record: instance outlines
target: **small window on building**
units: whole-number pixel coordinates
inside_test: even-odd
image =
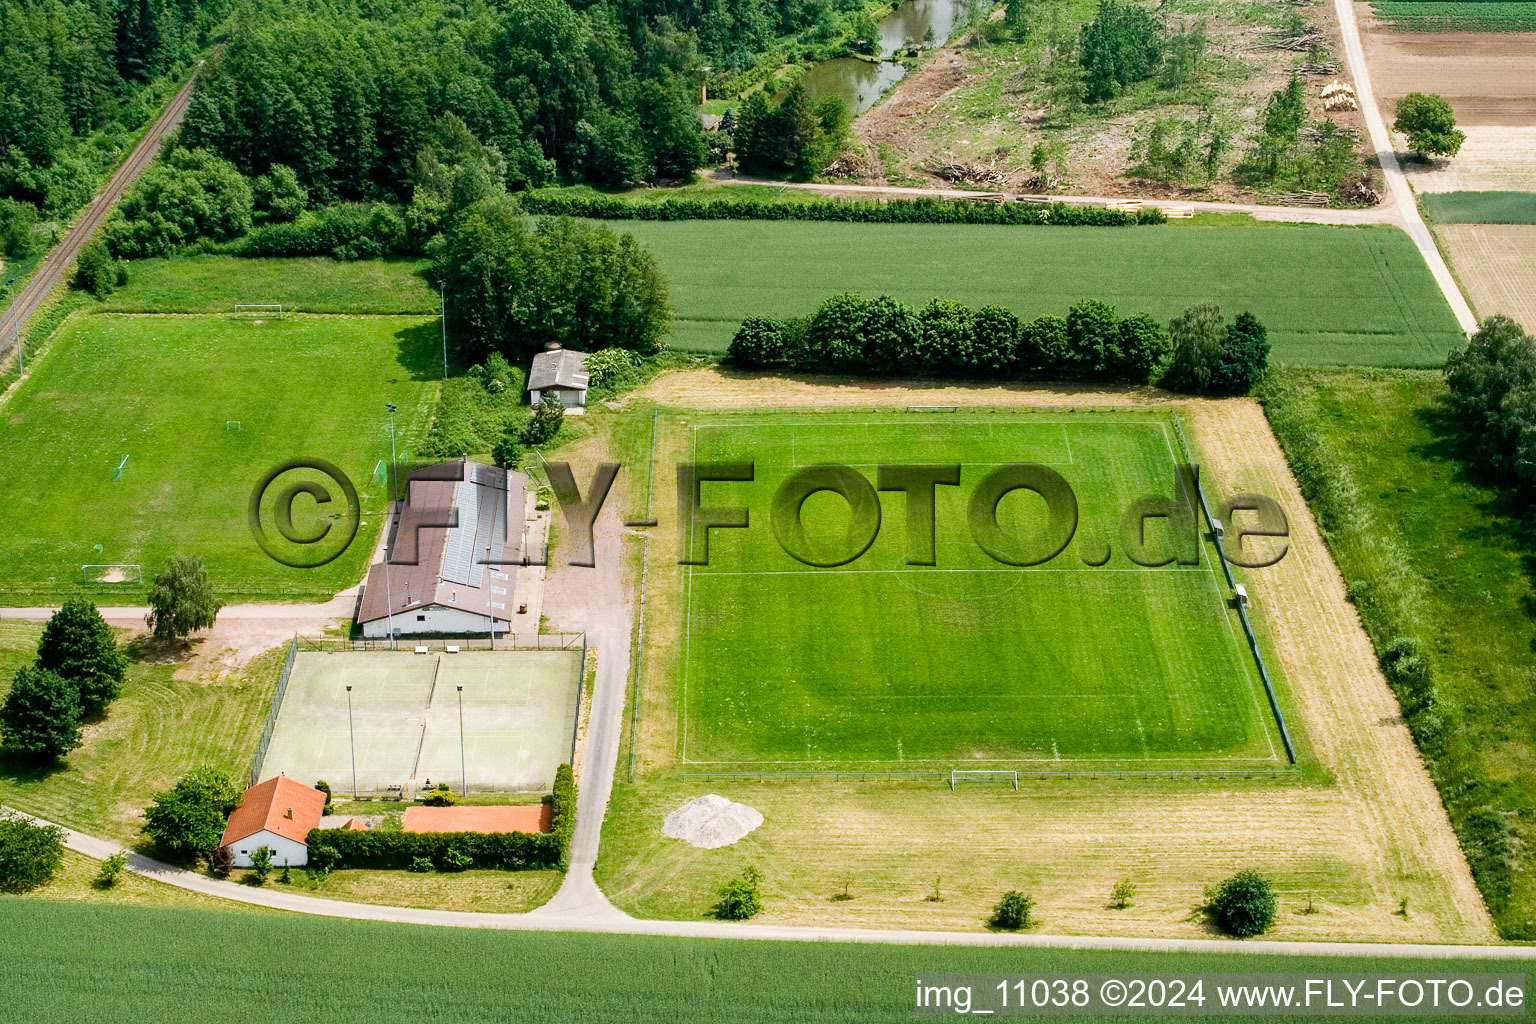
[[[423,614],[416,617],[417,621],[426,621],[426,616]]]

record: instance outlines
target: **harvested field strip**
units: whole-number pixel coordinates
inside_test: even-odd
[[[1424,210],[1436,224],[1470,223],[1479,224],[1536,224],[1536,193],[1523,192],[1483,191],[1479,192],[1463,192],[1425,193],[1421,200]]]
[[[669,280],[676,317],[674,347],[723,353],[741,320],[750,315],[805,316],[830,295],[846,291],[889,295],[918,306],[937,296],[974,305],[1001,304],[1026,317],[1063,313],[1085,296],[1109,302],[1123,314],[1147,311],[1163,322],[1200,300],[1215,300],[1229,315],[1248,309],[1266,323],[1276,362],[1434,367],[1461,338],[1447,304],[1409,238],[1396,228],[1261,224],[1123,229],[1034,227],[1030,228],[739,222],[615,222],[654,249]]]
[[[1466,290],[1469,301],[1480,318],[1498,314],[1509,315],[1528,329],[1536,330],[1536,224],[1483,225],[1479,224],[1436,225],[1435,230],[1452,265]]]

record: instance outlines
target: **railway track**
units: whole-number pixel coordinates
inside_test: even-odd
[[[0,339],[7,339],[20,330],[59,283],[82,249],[92,238],[123,196],[158,153],[166,136],[180,125],[190,104],[197,76],[195,70],[128,156],[91,200],[54,247],[0,318]]]

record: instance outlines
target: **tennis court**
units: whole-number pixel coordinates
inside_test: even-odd
[[[353,792],[353,751],[357,793],[379,795],[398,790],[408,797],[430,785],[446,782],[457,792],[466,778],[470,792],[521,792],[550,790],[557,765],[570,760],[579,695],[580,649],[415,653],[400,651],[299,652],[296,656],[259,775],[264,779],[282,773],[305,782],[326,780],[338,795]]]

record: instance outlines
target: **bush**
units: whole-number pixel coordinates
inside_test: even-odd
[[[251,853],[250,882],[259,887],[264,885],[273,866],[273,852],[270,847],[262,845]]]
[[[331,788],[327,782],[323,780],[319,780],[315,784],[314,788],[322,792],[325,797],[325,803],[321,814],[327,815],[332,814],[334,810],[333,805],[333,793]]]
[[[1126,879],[1116,883],[1111,892],[1110,906],[1116,909],[1123,909],[1131,905],[1136,893],[1136,887],[1130,880]]]
[[[305,212],[289,223],[270,223],[254,231],[239,249],[241,255],[257,257],[286,257],[323,256],[341,260],[375,259],[384,256],[406,254],[409,248],[406,222],[398,207],[382,203],[340,203]]]
[[[788,333],[783,322],[763,317],[748,317],[739,327],[728,348],[726,357],[729,362],[744,368],[756,368],[782,366],[795,360],[797,354],[792,351],[788,341]]]
[[[473,859],[468,853],[457,847],[451,847],[443,854],[442,870],[446,872],[461,872],[473,866]]]
[[[1094,19],[1082,28],[1079,51],[1084,77],[1084,98],[1093,104],[1113,98],[1126,86],[1150,77],[1161,61],[1163,46],[1162,28],[1151,13],[1139,7],[1110,0],[1101,0]]]
[[[998,204],[924,198],[881,201],[843,201],[773,202],[757,200],[670,199],[654,203],[637,203],[605,196],[542,195],[536,192],[519,196],[520,207],[529,214],[621,220],[675,221],[682,220],[743,220],[973,224],[1084,226],[1123,226],[1167,223],[1161,209],[1149,208],[1133,214],[1096,207],[1079,207],[1062,204]]]
[[[1004,894],[995,907],[990,922],[993,927],[1008,930],[1020,930],[1029,926],[1034,902],[1032,898],[1015,889]]]
[[[1277,902],[1269,882],[1255,871],[1243,871],[1220,884],[1211,895],[1210,908],[1216,922],[1222,930],[1235,937],[1243,938],[1261,934],[1273,923],[1277,910]]]
[[[99,715],[118,697],[127,667],[127,660],[118,649],[115,632],[102,618],[94,603],[83,597],[74,597],[66,600],[45,626],[38,645],[37,664],[39,668],[55,672],[78,688],[83,716]]]
[[[429,873],[434,870],[433,863],[429,857],[419,856],[411,859],[410,863],[406,866],[406,870],[416,873]]]
[[[253,183],[253,201],[255,209],[267,213],[270,222],[287,222],[295,219],[307,208],[309,197],[308,193],[292,169],[282,164],[273,164],[267,174],[258,177]]]
[[[27,892],[44,884],[51,878],[62,859],[64,831],[56,827],[38,824],[18,815],[0,815],[0,892],[15,893]]]
[[[103,861],[93,882],[94,886],[99,889],[109,889],[115,886],[119,875],[126,866],[127,862],[127,855],[120,852],[112,855]]]
[[[565,409],[559,398],[552,392],[546,392],[534,410],[532,415],[523,432],[523,441],[531,447],[546,444],[553,440],[563,425]]]
[[[201,767],[189,772],[170,790],[159,794],[156,803],[146,810],[143,831],[160,850],[177,857],[213,856],[222,836],[226,820],[241,798],[241,789],[217,768]]]
[[[641,381],[642,358],[628,349],[617,347],[609,347],[590,354],[586,361],[586,371],[589,376],[589,387],[594,390],[615,391],[630,387]]]
[[[757,915],[762,909],[761,874],[756,867],[748,866],[741,875],[728,881],[720,890],[720,898],[714,909],[715,916],[723,920],[734,921],[747,920]]]
[[[0,198],[0,255],[15,259],[24,259],[36,251],[37,245],[35,234],[38,218],[37,210],[31,204],[8,198]]]
[[[1475,463],[1503,484],[1527,487],[1536,482],[1536,342],[1510,317],[1494,316],[1484,320],[1465,348],[1450,353],[1444,370],[1453,414],[1467,437]]]
[[[436,788],[425,793],[422,798],[423,806],[434,807],[449,807],[454,806],[458,803],[458,799],[450,790],[446,784],[441,784]]]
[[[113,258],[104,242],[96,241],[85,246],[77,259],[73,283],[75,287],[98,298],[105,298],[117,287],[121,271],[118,261]]]
[[[0,709],[0,751],[13,758],[35,764],[51,763],[79,746],[82,714],[78,687],[53,672],[34,667],[23,667],[16,672],[11,689]]]

